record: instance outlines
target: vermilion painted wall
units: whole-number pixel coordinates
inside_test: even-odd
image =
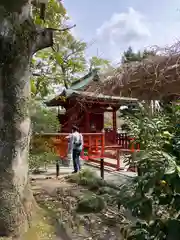
[[[92,129],[93,125],[95,126],[95,131],[97,132],[101,132],[104,127],[104,113],[90,113],[90,128],[93,132],[94,129]]]

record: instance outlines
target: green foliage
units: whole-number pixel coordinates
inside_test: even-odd
[[[117,196],[119,193],[120,188],[115,185],[116,184],[106,182],[106,181],[101,179],[96,173],[91,170],[87,168],[88,169],[83,169],[80,173],[76,174],[73,174],[67,177],[67,180],[71,182],[76,183],[80,185],[85,186],[89,191],[93,192],[96,196],[100,196],[100,198],[102,198],[104,202],[104,205],[109,204],[111,205],[115,203],[116,203],[118,207],[119,203],[117,200]],[[94,196],[93,199],[94,201]]]
[[[45,20],[44,22],[41,18],[40,20],[40,9],[35,7],[34,7],[33,11],[34,21],[37,25],[41,25],[42,26],[51,28],[60,29],[63,25],[66,19],[67,21],[68,19],[68,18],[66,10],[63,5],[62,2],[54,0],[49,0],[46,9],[46,15]]]
[[[102,197],[94,194],[93,196],[92,193],[90,194],[83,195],[83,196],[79,201],[77,207],[77,212],[86,213],[96,213],[102,211],[105,207],[106,206],[104,201]]]
[[[156,54],[152,51],[150,51],[144,50],[143,52],[137,51],[139,52],[134,52],[132,48],[133,47],[129,47],[123,54],[122,61],[122,63],[135,62],[141,61],[141,60],[145,59],[150,56],[154,56]]]
[[[71,84],[74,79],[75,80],[74,76],[75,74],[79,74],[83,72],[85,72],[86,68],[85,51],[86,47],[86,43],[80,41],[75,39],[73,36],[69,35],[68,34],[65,38],[65,42],[64,43],[60,42],[57,41],[54,47],[54,50],[51,55],[50,58],[54,61],[52,70],[56,80],[63,83],[63,84],[67,89]]]
[[[56,133],[59,128],[59,124],[57,118],[57,112],[53,109],[48,109],[43,107],[39,102],[35,101],[34,100],[30,110],[31,115],[32,129],[32,135],[30,145],[29,165],[30,169],[34,171],[39,171],[40,167],[45,167],[55,161],[56,157],[56,153],[55,153],[53,140],[48,137],[46,138],[36,136],[35,134],[40,133]]]
[[[32,129],[33,133],[57,133],[60,127],[59,124],[57,117],[57,110],[55,109],[46,108],[36,101],[33,101],[33,103],[31,109],[31,117]]]
[[[88,169],[84,169],[79,173],[68,176],[68,180],[71,182],[73,182],[77,183],[81,185],[87,186],[89,189],[90,190],[96,190],[103,186],[105,183],[102,179],[98,177],[96,173]]]
[[[151,116],[143,109],[138,113],[126,117],[131,130],[131,134],[135,136],[137,140],[134,140],[140,144],[141,151],[136,156],[136,164],[139,169],[139,176],[134,180],[134,184],[128,187],[124,186],[120,193],[119,198],[120,203],[131,210],[132,214],[139,219],[137,223],[131,227],[131,233],[128,239],[155,239],[160,240],[167,239],[171,240],[180,239],[180,226],[179,222],[180,218],[180,171],[179,158],[180,150],[179,145],[180,129],[177,125],[180,121],[179,107],[175,106],[169,106],[170,112],[164,111],[158,112]]]
[[[30,153],[29,158],[29,169],[34,173],[40,173],[40,169],[44,168],[45,171],[47,167],[50,164],[54,164],[54,163],[56,159],[57,158],[55,154],[49,150],[48,152],[44,151],[43,152],[38,154],[34,154]]]
[[[40,135],[33,134],[33,136],[31,137],[29,157],[29,166],[31,170],[35,172],[35,171],[38,172],[40,168],[45,167],[45,170],[48,164],[50,164],[54,163],[57,158],[55,150],[54,145],[53,139],[49,137],[44,137]]]
[[[33,99],[38,97],[42,99],[49,94],[54,92],[54,84],[61,84],[63,79],[57,79],[57,77],[53,70],[54,61],[51,58],[51,56],[54,51],[50,48],[40,51],[34,55],[32,62],[32,69],[33,75],[31,81],[31,90]],[[39,8],[34,8],[34,19],[35,23],[44,27],[52,28],[57,29],[61,29],[65,28],[65,23],[68,18],[66,10],[61,2],[54,0],[49,0],[46,10],[46,15],[45,22],[40,19]],[[67,35],[71,34],[67,31],[55,31],[54,34],[54,42],[59,44],[67,42]]]
[[[97,174],[91,170],[87,169],[84,169],[80,172],[76,174],[73,174],[67,177],[67,181],[68,180],[71,182],[78,183],[76,184],[82,185],[88,187],[89,190],[95,190],[93,191],[99,190],[103,185],[104,187],[105,182],[97,176]],[[79,201],[77,207],[77,212],[85,213],[98,212],[102,211],[105,207],[106,206],[106,202],[103,197],[95,194],[92,194],[92,192],[89,193],[84,195],[83,196]]]
[[[90,71],[94,70],[92,69],[103,70],[109,68],[111,65],[109,60],[103,58],[99,58],[99,57],[94,56],[90,59],[89,63],[90,67]]]
[[[70,31],[54,31],[54,44],[53,48],[49,48],[38,52],[33,58],[32,63],[32,67],[33,75],[31,81],[31,92],[33,98],[39,98],[43,99],[48,95],[55,92],[54,91],[55,86],[59,85],[63,85],[67,88],[70,87],[72,82],[81,76],[86,74],[88,70],[96,68],[101,70],[110,66],[110,62],[105,59],[96,57],[92,57],[89,63],[85,57],[85,52],[87,45],[85,42],[78,40],[72,35]],[[66,11],[62,3],[55,0],[50,0],[47,7],[46,12],[46,17],[45,22],[40,19],[40,13],[38,8],[34,8],[34,20],[36,24],[46,27],[51,28],[58,29],[62,29],[66,28],[65,23],[68,18]],[[90,64],[90,69],[88,69],[89,67]]]
[[[75,39],[69,31],[55,31],[54,34],[54,44],[53,48],[45,49],[37,53],[34,57],[32,63],[32,69],[35,74],[32,76],[31,83],[32,97],[36,97],[44,98],[49,94],[54,92],[54,86],[61,84],[68,87],[74,79],[74,75],[85,71],[86,67],[85,52],[86,45],[85,43]],[[43,26],[51,28],[60,29],[66,28],[65,23],[68,18],[66,11],[62,3],[55,0],[49,0],[46,12],[46,20],[44,23],[39,17],[39,9],[35,8],[34,11],[35,19],[35,23]]]

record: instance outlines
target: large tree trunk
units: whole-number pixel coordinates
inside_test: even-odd
[[[33,203],[33,196],[30,190],[28,175],[28,150],[30,135],[30,120],[28,112],[28,106],[30,93],[29,72],[32,55],[39,50],[52,45],[52,30],[48,29],[37,29],[30,16],[29,0],[0,0],[0,129],[0,211],[0,236],[18,236],[26,230],[29,224],[29,218],[31,215]]]

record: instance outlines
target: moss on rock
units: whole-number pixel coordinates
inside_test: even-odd
[[[95,213],[102,211],[106,206],[106,204],[104,200],[101,196],[95,195],[91,195],[87,194],[89,195],[84,195],[79,201],[77,207],[77,212],[86,213],[97,212]]]

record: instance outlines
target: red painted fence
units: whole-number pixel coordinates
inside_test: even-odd
[[[105,141],[107,136],[106,133],[83,133],[84,141],[84,148],[82,152],[81,156],[83,160],[100,164],[100,159],[104,159],[109,158],[114,159],[114,161],[104,161],[104,166],[106,166],[116,169],[114,170],[119,170],[121,169],[120,162],[120,153],[131,153],[136,150],[136,151],[140,149],[138,145],[133,143],[134,139],[128,137],[127,134],[121,133],[117,133],[116,136],[116,144],[112,145],[107,145],[107,141]],[[67,140],[68,133],[58,133],[54,134],[40,134],[35,137],[39,137],[44,139],[44,143],[51,139],[51,141],[53,141],[56,154],[62,159],[66,160],[67,159],[68,151],[68,138]]]

